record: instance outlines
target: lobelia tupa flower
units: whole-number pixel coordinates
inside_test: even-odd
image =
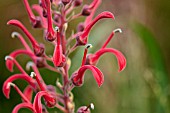
[[[44,33],[44,39],[50,43],[54,45],[53,57],[49,57],[45,52],[45,45],[38,43],[36,39],[27,29],[20,21],[13,19],[7,22],[8,25],[13,25],[19,28],[24,33],[31,43],[31,48],[27,43],[22,35],[16,32],[12,32],[12,37],[15,37],[19,39],[24,47],[24,49],[19,49],[14,51],[5,57],[6,62],[6,66],[9,71],[14,72],[13,67],[16,66],[20,72],[11,76],[4,82],[3,88],[3,92],[6,98],[10,99],[10,94],[11,86],[21,97],[22,101],[20,104],[16,105],[12,112],[13,113],[17,113],[22,108],[26,108],[30,109],[34,113],[48,113],[47,108],[51,108],[55,107],[65,113],[75,113],[75,108],[73,100],[73,94],[71,93],[72,89],[78,86],[82,86],[84,83],[85,70],[90,70],[93,76],[99,87],[103,84],[104,80],[104,76],[100,69],[96,67],[98,61],[103,54],[107,53],[111,53],[116,56],[117,62],[118,60],[119,71],[122,71],[126,66],[126,60],[123,54],[119,51],[113,48],[108,48],[106,47],[113,37],[117,32],[122,32],[120,28],[113,31],[103,45],[99,50],[92,54],[88,54],[88,49],[93,46],[88,42],[88,36],[90,32],[93,27],[99,20],[107,18],[114,19],[114,15],[110,12],[106,11],[101,13],[95,17],[94,16],[95,12],[100,4],[101,4],[101,0],[94,0],[89,4],[82,6],[82,10],[77,14],[72,13],[75,9],[83,4],[83,0],[39,0],[39,4],[33,4],[31,7],[27,0],[23,0],[24,5],[30,21],[34,29],[35,28],[42,29]],[[70,76],[68,72],[71,64],[71,60],[69,59],[69,55],[80,46],[85,46],[84,53],[82,60],[81,66]],[[61,84],[57,79],[56,86],[46,85],[39,71],[39,68],[45,68],[55,72],[61,74],[63,82]],[[77,27],[77,32],[69,37],[66,37],[66,33],[68,24],[71,20],[76,19],[81,16],[85,16],[85,21],[78,24]],[[25,70],[16,59],[20,55],[26,55],[30,57],[32,61],[28,62]],[[94,110],[94,106],[95,105],[91,104],[87,106],[81,106],[77,111],[77,113],[91,113],[90,108]],[[24,90],[25,91],[21,91],[18,86],[13,82],[19,79],[21,79],[29,83]],[[75,44],[70,48],[69,41],[76,40]],[[26,70],[30,70],[31,67],[33,71],[29,75]],[[56,92],[56,87],[60,89],[61,89],[62,93]],[[33,9],[38,14],[37,16],[33,13]],[[47,64],[48,62],[53,62],[54,65]],[[41,101],[43,97],[43,103]]]

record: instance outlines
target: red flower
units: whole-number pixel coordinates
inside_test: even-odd
[[[42,56],[44,53],[44,46],[42,44],[38,44],[37,42],[31,34],[32,33],[29,33],[27,29],[26,29],[22,23],[17,20],[10,20],[10,22],[9,20],[7,24],[15,25],[16,26],[20,28],[27,36],[31,42],[32,46],[33,46],[34,52],[36,56]]]
[[[41,28],[42,26],[42,25],[41,21],[39,17],[35,17],[35,16],[32,11],[28,2],[28,0],[23,0],[23,2],[25,6],[27,12],[30,20],[34,28]]]
[[[101,56],[106,53],[111,53],[116,56],[117,60],[118,60],[119,70],[120,71],[122,71],[126,66],[126,59],[123,54],[119,51],[115,49],[111,48],[105,48],[108,44],[116,32],[120,32],[120,33],[122,32],[121,29],[117,29],[115,30],[111,33],[109,37],[103,45],[101,49],[99,49],[96,53],[92,54],[90,54],[88,55],[86,60],[86,64],[95,65],[96,65],[96,64]]]
[[[28,82],[30,86],[31,85],[34,89],[36,87],[35,83],[35,79],[34,81],[30,76],[23,74],[17,74],[13,75],[6,80],[3,85],[3,92],[7,99],[8,97],[9,99],[10,89],[10,83],[11,83],[16,80],[18,79],[22,79]]]
[[[63,64],[65,61],[66,60],[62,52],[63,52],[61,44],[61,36],[59,35],[61,35],[59,31],[57,29],[57,45],[56,43],[55,48],[53,54],[53,62],[56,67],[60,67],[64,65]]]
[[[50,95],[49,94],[49,93],[45,91],[41,91],[37,93],[34,99],[33,107],[36,109],[37,113],[42,113],[42,106],[41,102],[41,98],[43,95],[45,99],[46,97],[45,101],[46,99],[47,105],[52,107],[53,105],[54,107],[56,103],[56,99]]]
[[[76,38],[77,40],[77,45],[84,45],[87,43],[87,39],[89,38],[87,38],[90,32],[90,31],[94,25],[95,23],[104,18],[110,18],[114,19],[114,15],[110,12],[103,12],[101,13],[92,21],[86,26],[85,26],[84,30],[81,34],[81,35]]]
[[[119,70],[120,71],[122,71],[126,66],[126,59],[123,54],[119,51],[115,49],[111,48],[104,48],[97,51],[97,52],[93,54],[89,54],[87,57],[86,64],[95,65],[96,65],[97,62],[102,55],[106,53],[111,53],[116,56],[117,60],[118,60]]]
[[[82,64],[80,68],[75,72],[72,74],[72,79],[71,77],[72,83],[76,86],[81,86],[83,84],[85,71],[88,69],[91,70],[94,77],[99,87],[103,84],[104,80],[104,77],[102,72],[96,67],[92,65],[84,65],[85,63],[87,53],[88,49],[89,48],[93,46],[90,44],[88,44],[85,49],[84,54],[84,56],[82,60]]]

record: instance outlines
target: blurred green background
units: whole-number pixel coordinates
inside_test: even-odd
[[[81,87],[73,90],[76,109],[83,105],[87,105],[94,102],[95,108],[91,113],[170,113],[170,64],[169,66],[170,58],[170,43],[169,45],[170,37],[170,1],[168,0],[103,0],[103,2],[98,10],[97,9],[96,15],[103,11],[107,10],[113,12],[116,18],[114,21],[109,19],[103,20],[96,24],[96,25],[91,32],[89,42],[94,46],[89,52],[94,52],[101,47],[102,42],[107,38],[113,29],[120,28],[123,30],[123,34],[117,34],[113,39],[109,45],[109,47],[113,47],[123,52],[127,59],[127,66],[123,72],[119,73],[117,71],[118,69],[117,62],[114,56],[110,54],[104,55],[99,62],[97,66],[101,69],[105,76],[105,81],[102,87],[98,88],[93,78],[89,72],[86,73],[85,80],[85,84]],[[23,48],[18,39],[12,39],[10,35],[14,31],[22,32],[15,27],[6,25],[7,21],[11,19],[17,19],[23,22],[24,24],[37,40],[47,45],[46,53],[51,56],[53,49],[53,47],[43,39],[41,30],[34,30],[30,25],[27,14],[23,5],[22,0],[1,0],[0,3],[0,55],[0,87],[2,87],[3,82],[11,75],[18,72],[16,68],[14,68],[14,73],[11,73],[6,69],[4,57],[14,50],[16,49]],[[14,107],[16,105],[21,102],[20,98],[13,88],[12,88],[9,100],[5,98],[0,90],[0,113],[10,113]],[[76,70],[80,66],[80,62],[83,54],[83,48],[79,47],[70,57],[72,60],[72,66],[70,72],[70,74]],[[46,83],[55,85],[55,80],[59,77],[55,74],[45,69],[39,69]],[[83,20],[85,18],[81,18],[78,20],[74,20],[69,24],[68,35],[72,32],[69,32],[76,27],[77,23]],[[30,59],[24,56],[21,56],[16,59],[24,66]],[[23,90],[26,85],[26,83],[22,81],[16,81],[16,84]],[[24,108],[20,113],[29,113],[30,111]],[[38,0],[29,0],[30,3],[38,3]],[[49,112],[55,113],[56,109],[53,109]],[[86,3],[91,1],[87,0]]]

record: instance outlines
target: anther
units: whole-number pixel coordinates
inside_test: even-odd
[[[12,32],[11,35],[12,38],[18,37],[19,35],[19,33],[17,32]]]
[[[35,72],[31,72],[30,76],[32,77],[30,78],[34,78],[36,76]]]
[[[86,44],[85,48],[87,48],[88,49],[93,47],[92,44]]]
[[[85,111],[86,111],[91,108],[93,111],[94,109],[94,104],[92,103],[86,107]]]
[[[55,31],[59,32],[59,27],[57,26],[53,29],[55,29]]]
[[[11,82],[10,81],[7,85],[7,89],[8,89],[12,86],[15,87],[15,84]]]
[[[34,65],[36,65],[31,61],[29,61],[26,65],[26,70],[30,70],[30,66],[31,67]]]
[[[5,56],[5,60],[9,60],[7,59],[13,60],[13,57],[9,56]]]
[[[122,30],[119,28],[115,29],[113,32],[115,33],[120,32],[118,33],[122,33]]]

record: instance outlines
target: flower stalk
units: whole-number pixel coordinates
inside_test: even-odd
[[[49,44],[50,43],[54,45],[54,50],[51,57],[47,55],[45,51],[46,45],[38,42],[20,21],[13,19],[7,22],[8,25],[13,25],[17,27],[22,30],[31,43],[32,47],[31,49],[29,45],[25,40],[23,36],[17,32],[12,32],[12,37],[18,37],[24,47],[24,49],[15,50],[7,56],[5,57],[6,61],[6,66],[9,71],[13,72],[14,64],[18,68],[20,72],[9,77],[4,83],[3,88],[3,92],[7,99],[9,97],[10,91],[12,86],[17,92],[21,97],[23,101],[19,104],[13,109],[12,113],[16,113],[22,108],[26,108],[30,109],[34,113],[48,113],[46,107],[50,108],[55,107],[65,113],[75,113],[75,106],[73,97],[72,90],[78,86],[82,86],[84,83],[84,79],[86,70],[90,70],[98,86],[101,87],[104,82],[104,75],[101,71],[97,66],[97,63],[102,55],[106,53],[111,53],[116,56],[118,62],[119,70],[117,71],[122,71],[126,66],[126,59],[123,54],[119,51],[113,48],[107,48],[108,44],[117,32],[122,32],[121,29],[117,29],[112,32],[108,38],[104,43],[101,48],[92,54],[88,54],[88,49],[92,47],[88,40],[90,32],[95,24],[99,21],[105,19],[114,19],[114,15],[110,12],[106,11],[101,13],[95,17],[94,16],[97,9],[101,3],[101,0],[94,0],[88,5],[84,5],[81,12],[77,14],[70,14],[72,11],[83,4],[83,0],[39,0],[39,4],[34,4],[32,5],[28,3],[28,0],[23,0],[24,5],[29,18],[33,28],[42,28],[45,35],[41,37],[45,37]],[[69,70],[72,63],[69,55],[80,46],[85,46],[84,53],[80,67],[70,75]],[[56,74],[61,75],[62,80],[56,80],[56,86],[51,85],[47,85],[43,79],[42,75],[39,71],[40,68],[48,69],[55,72]],[[78,24],[77,29],[72,35],[71,37],[66,37],[68,26],[72,19],[76,19],[81,16],[85,17],[85,21]],[[20,64],[19,59],[17,62],[16,57],[23,54],[29,56],[31,60],[26,66],[26,70],[32,69],[30,76]],[[21,79],[27,82],[28,84],[23,92],[13,82],[19,79]],[[77,113],[90,113],[90,108],[94,110],[94,104],[89,105],[80,107],[77,111]],[[74,46],[70,47],[71,46],[70,42],[76,39]],[[32,10],[35,10],[39,16],[35,16]],[[56,88],[60,88],[61,92],[57,92]],[[45,75],[50,77],[51,75]],[[43,103],[41,101],[43,97]]]

